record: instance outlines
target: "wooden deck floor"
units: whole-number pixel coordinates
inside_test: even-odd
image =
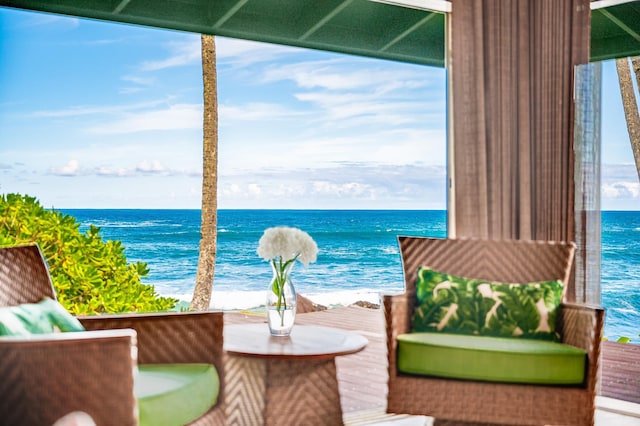
[[[431,425],[432,419],[423,417],[395,416],[386,415],[387,374],[387,365],[383,315],[381,310],[364,308],[357,306],[341,308],[297,315],[296,320],[297,324],[335,327],[353,331],[365,336],[370,342],[364,350],[356,354],[336,358],[338,380],[341,397],[341,402],[345,423],[351,426],[373,424]],[[610,398],[598,397],[596,419],[596,426],[623,426],[640,425],[640,405]],[[229,324],[265,322],[265,318],[259,315],[236,313],[225,313],[225,323]]]

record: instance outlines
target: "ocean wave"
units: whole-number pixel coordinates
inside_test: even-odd
[[[108,228],[132,228],[155,227],[181,227],[181,224],[172,223],[166,220],[148,220],[146,221],[95,221],[94,224],[102,222],[101,224],[96,226]]]
[[[214,288],[211,299],[210,308],[214,310],[232,311],[237,310],[259,309],[265,307],[266,291],[233,291],[217,290]],[[380,291],[356,289],[358,290],[341,291],[326,293],[312,293],[304,294],[304,296],[313,302],[324,306],[332,308],[351,305],[359,301],[364,301],[380,305],[381,295]],[[164,296],[175,298],[183,302],[190,302],[194,293],[182,293],[180,294],[167,294]]]

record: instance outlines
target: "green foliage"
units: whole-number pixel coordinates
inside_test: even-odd
[[[632,341],[632,339],[626,336],[621,336],[615,341],[618,343],[631,343]],[[609,339],[606,337],[602,337],[603,342],[604,341],[608,341]],[[640,337],[640,334],[637,336]]]
[[[140,279],[149,273],[146,262],[128,263],[124,252],[124,248],[120,241],[104,241],[100,235],[100,228],[92,226],[83,234],[79,229],[80,225],[75,218],[57,211],[44,209],[36,198],[18,194],[0,195],[0,246],[5,246],[29,243],[37,243],[45,256],[59,301],[72,314],[88,314],[165,311],[174,308],[178,300],[159,296],[153,286],[142,284]]]

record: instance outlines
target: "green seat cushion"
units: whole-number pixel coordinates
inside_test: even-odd
[[[556,342],[528,339],[519,339],[483,336],[471,336],[443,333],[411,333],[398,335],[398,353],[397,366],[399,371],[411,374],[495,382],[561,385],[578,385],[583,383],[586,363],[586,351],[572,346]]]
[[[192,421],[206,413],[217,401],[220,386],[218,373],[213,365],[207,364],[150,364],[148,365],[139,365],[134,387],[134,392],[138,402],[140,426],[162,426],[183,425]]]
[[[44,298],[41,302],[0,308],[0,336],[4,335],[9,336],[27,336],[33,334],[43,334],[58,331],[66,332],[71,331],[84,331],[84,328],[76,318],[65,310],[58,302],[48,298]]]
[[[416,295],[417,299],[412,325],[412,332],[439,332],[500,337],[515,337],[559,341],[559,335],[556,330],[556,318],[563,294],[563,286],[561,281],[557,280],[527,283],[502,283],[472,278],[462,277],[437,271],[421,265],[417,271]]]

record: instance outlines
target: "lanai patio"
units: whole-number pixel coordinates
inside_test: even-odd
[[[599,71],[595,61],[640,55],[640,3],[621,0],[514,1],[508,0],[416,0],[379,2],[366,0],[298,1],[234,0],[214,2],[203,0],[124,0],[118,1],[86,0],[0,0],[1,6],[274,43],[353,54],[447,68],[449,73],[448,210],[449,236],[497,239],[530,239],[575,241],[578,247],[573,279],[567,296],[570,302],[600,304],[599,259],[600,228],[599,201],[599,135],[593,133],[599,119]],[[353,307],[340,311],[302,315],[300,320],[353,327],[371,340],[368,350],[339,361],[346,366],[355,359],[369,362],[338,369],[346,421],[356,424],[362,410],[384,411],[384,362],[384,349],[379,347],[383,334],[375,324],[380,311],[365,311],[372,317],[365,328],[357,321],[366,312],[353,313]],[[373,391],[359,400],[347,383],[361,384],[362,373]],[[377,365],[375,375],[361,369],[363,365]],[[600,405],[599,422],[611,413]],[[241,318],[235,313],[226,316],[230,324]],[[255,322],[261,318],[246,317]]]
[[[384,321],[382,310],[353,305],[353,306],[309,313],[299,314],[296,323],[303,325],[316,325],[343,328],[365,336],[369,343],[363,352],[337,358],[337,372],[344,420],[346,425],[359,426],[379,424],[418,425],[431,425],[433,420],[431,417],[387,414],[386,409],[387,379],[388,379]],[[637,392],[638,381],[627,381],[616,389],[622,399],[601,396],[597,397],[595,426],[628,426],[640,424],[640,403],[628,402],[632,400],[637,401],[639,396]],[[265,323],[265,316],[239,312],[225,313],[225,324]],[[615,367],[604,364],[604,375],[614,376],[622,372]],[[608,355],[606,348],[603,355]]]

